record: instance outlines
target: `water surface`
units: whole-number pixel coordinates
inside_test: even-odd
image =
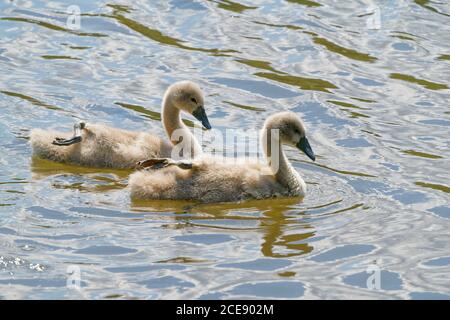
[[[204,1],[79,1],[81,28],[76,30],[67,25],[67,9],[73,1],[1,1],[0,11],[0,298],[74,298],[137,299],[324,298],[450,299],[450,173],[450,103],[450,8],[445,1],[378,1],[379,28],[369,22],[375,15],[370,1]],[[31,128],[67,130],[79,119],[104,123],[129,130],[150,130],[163,135],[159,115],[162,94],[168,85],[184,78],[198,82],[206,93],[207,110],[214,129],[260,128],[265,118],[276,111],[290,110],[299,114],[307,124],[309,140],[319,158],[315,163],[289,148],[288,157],[306,180],[309,190],[306,199],[279,199],[230,204],[199,205],[186,202],[131,202],[126,188],[129,171],[82,168],[32,158],[28,140]],[[67,288],[68,271],[76,267],[81,271],[81,290]],[[374,269],[379,270],[381,288],[369,289],[366,281]]]

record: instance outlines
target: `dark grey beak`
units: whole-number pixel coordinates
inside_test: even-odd
[[[304,137],[300,139],[296,146],[308,156],[311,160],[315,161],[315,155],[306,137]]]
[[[203,106],[199,106],[192,114],[195,118],[201,122],[204,128],[208,130],[212,128],[207,117],[205,110]]]

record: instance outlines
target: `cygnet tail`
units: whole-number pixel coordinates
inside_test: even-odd
[[[69,136],[71,133],[62,133],[54,131],[47,131],[40,129],[32,129],[30,136],[30,142],[32,149],[34,155],[44,159],[46,159],[58,162],[68,162],[73,155],[75,150],[78,148],[77,144],[70,146],[59,146],[52,144],[56,137],[62,137]]]

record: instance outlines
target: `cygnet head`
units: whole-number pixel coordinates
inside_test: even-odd
[[[205,111],[204,104],[204,100],[202,92],[198,85],[190,81],[181,81],[173,84],[168,88],[166,92],[165,99],[170,99],[173,105],[177,108],[193,115],[196,119],[200,121],[205,129],[212,129]]]
[[[277,113],[271,116],[266,120],[265,125],[266,130],[277,129],[279,130],[280,143],[294,146],[304,152],[311,160],[315,161],[315,155],[306,137],[306,130],[304,125],[302,121],[295,113],[287,111],[288,112],[283,112]]]

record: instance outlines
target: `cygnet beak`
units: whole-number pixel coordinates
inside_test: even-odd
[[[298,143],[297,142],[296,147],[305,153],[311,160],[315,161],[315,155],[306,137],[302,137]]]
[[[195,118],[201,122],[204,128],[208,130],[212,128],[210,124],[204,108],[203,106],[199,106],[192,114]]]

